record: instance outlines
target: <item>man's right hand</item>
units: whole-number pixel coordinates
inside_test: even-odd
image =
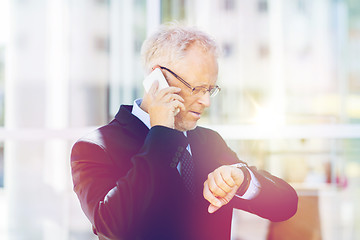
[[[174,129],[175,125],[174,123],[175,119],[175,116],[178,112],[177,108],[185,112],[184,99],[178,94],[182,89],[175,87],[169,87],[159,90],[158,89],[158,85],[159,85],[158,81],[155,81],[150,88],[148,93],[145,93],[142,105],[144,110],[148,112],[150,116],[150,121],[151,127],[156,125],[165,126]]]

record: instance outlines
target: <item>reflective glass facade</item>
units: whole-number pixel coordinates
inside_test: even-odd
[[[131,1],[101,0],[64,1],[60,0],[20,1],[0,0],[0,213],[0,239],[95,239],[73,192],[69,166],[70,149],[75,140],[90,130],[111,120],[122,103],[129,104],[143,95],[142,81],[144,77],[140,56],[141,43],[159,24],[175,20],[196,26],[214,36],[223,50],[219,62],[219,84],[222,90],[199,123],[219,131],[240,158],[287,180],[297,189],[300,196],[316,198],[318,225],[322,239],[356,239],[360,238],[360,121],[360,6],[357,0],[208,0],[135,0]],[[273,224],[235,210],[233,225],[233,239],[250,239],[246,232],[257,239],[265,239]]]

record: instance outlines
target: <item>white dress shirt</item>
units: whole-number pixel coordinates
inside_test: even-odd
[[[253,198],[257,195],[260,190],[260,185],[258,181],[250,169],[247,167],[251,176],[251,178],[249,186],[247,190],[244,194],[243,196],[235,195],[238,197],[244,199],[248,199],[248,200]],[[132,114],[142,121],[150,130],[151,127],[150,122],[150,118],[149,114],[142,110],[140,107],[142,100],[143,99],[136,99],[133,105]],[[181,172],[181,163],[179,163],[177,167],[177,168],[180,174]],[[187,147],[187,149],[191,155],[191,149],[189,144]],[[184,135],[187,136],[187,132],[184,132]]]

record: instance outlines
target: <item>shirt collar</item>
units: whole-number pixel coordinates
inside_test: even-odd
[[[150,118],[149,114],[142,109],[141,110],[140,106],[142,102],[142,99],[136,99],[134,102],[132,110],[132,114],[138,118],[150,129],[151,127],[150,122]]]

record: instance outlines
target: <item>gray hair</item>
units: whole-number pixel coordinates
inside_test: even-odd
[[[145,74],[149,73],[155,65],[165,65],[173,63],[184,57],[187,49],[193,44],[197,44],[202,47],[205,52],[208,52],[213,54],[216,59],[219,55],[219,48],[212,37],[194,27],[188,27],[175,23],[171,23],[173,24],[161,25],[159,29],[144,41],[142,46],[141,53]]]

